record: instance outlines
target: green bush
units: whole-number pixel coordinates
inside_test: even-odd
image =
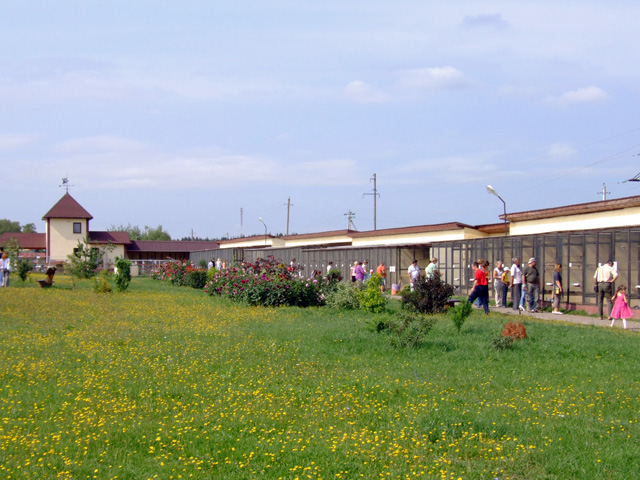
[[[128,287],[131,280],[131,275],[130,271],[131,263],[130,261],[123,258],[118,258],[117,256],[115,263],[116,271],[114,279],[116,285],[116,289],[120,292],[125,291]]]
[[[357,293],[360,303],[360,308],[365,311],[373,313],[379,313],[384,311],[387,301],[380,288],[382,281],[381,277],[377,274],[373,274],[369,280],[364,284],[364,288],[357,291]]]
[[[472,312],[473,307],[472,304],[466,301],[463,301],[451,309],[451,313],[453,322],[456,329],[459,334],[466,319]]]
[[[94,282],[93,288],[94,292],[99,293],[111,293],[112,289],[111,285],[109,281],[109,270],[103,270],[98,276],[94,278],[93,282]]]
[[[448,304],[449,298],[453,296],[454,290],[452,286],[442,281],[441,275],[436,271],[432,278],[426,279],[421,276],[414,284],[414,291],[406,293],[404,290],[401,292],[403,304],[411,306],[418,312],[429,314],[439,313],[443,311]]]
[[[391,332],[391,344],[397,347],[410,348],[419,346],[436,323],[436,316],[429,316],[417,313],[398,312],[394,319],[390,320],[388,324],[378,324],[378,331],[385,330]]]
[[[26,258],[18,259],[17,266],[17,273],[19,277],[23,282],[26,281],[29,272],[33,270],[33,266],[31,262]]]
[[[492,347],[497,350],[505,350],[513,348],[514,344],[516,340],[514,337],[508,336],[498,336],[492,340]]]
[[[360,309],[359,286],[358,284],[351,282],[340,282],[335,285],[335,289],[327,293],[325,300],[325,304],[331,308],[351,310]]]
[[[196,289],[203,289],[208,281],[208,272],[205,270],[192,270],[187,272],[185,284],[190,286]]]

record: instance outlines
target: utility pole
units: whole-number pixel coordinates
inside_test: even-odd
[[[372,195],[373,197],[373,231],[377,230],[377,221],[376,223],[377,210],[376,199],[381,195],[377,193],[377,185],[376,174],[374,173],[372,177],[371,179],[370,177],[370,184],[372,180],[373,182],[373,193],[367,193],[363,194],[363,197],[367,195]]]
[[[291,205],[290,197],[288,197],[288,200],[286,205],[287,207],[287,212],[286,231],[286,235],[289,235],[289,227],[290,211],[290,207],[294,205],[292,203]]]
[[[357,230],[357,226],[356,228],[354,221],[353,223],[353,219],[355,216],[355,212],[352,212],[350,209],[348,212],[344,214],[344,215],[348,217],[348,225],[347,229],[350,230],[351,230],[351,226],[353,226],[353,230]]]
[[[243,221],[243,209],[241,206],[240,211],[240,234],[242,238]]]
[[[597,192],[597,194],[602,194],[602,200],[605,201],[606,201],[606,195],[612,193],[606,191],[606,187],[605,183],[603,183],[603,187],[601,192]]]

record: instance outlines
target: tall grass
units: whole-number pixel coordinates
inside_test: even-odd
[[[136,278],[125,293],[96,294],[88,287],[71,291],[58,276],[56,286],[45,291],[29,284],[0,290],[0,478],[170,479],[175,478],[429,478],[498,479],[637,478],[640,396],[638,335],[627,331],[531,321],[526,322],[529,339],[518,341],[512,350],[496,351],[491,346],[507,317],[472,314],[458,335],[450,318],[439,319],[422,348],[394,349],[386,335],[368,330],[371,314],[326,309],[247,308],[212,298],[190,288],[175,288]]]

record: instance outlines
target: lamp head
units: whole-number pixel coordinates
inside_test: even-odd
[[[486,188],[486,189],[488,193],[493,195],[498,196],[497,192],[495,190],[491,185],[487,185]]]

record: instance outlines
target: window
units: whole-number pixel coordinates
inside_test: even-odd
[[[73,225],[73,233],[76,234],[81,234],[82,232],[82,227],[80,222],[74,222]]]

